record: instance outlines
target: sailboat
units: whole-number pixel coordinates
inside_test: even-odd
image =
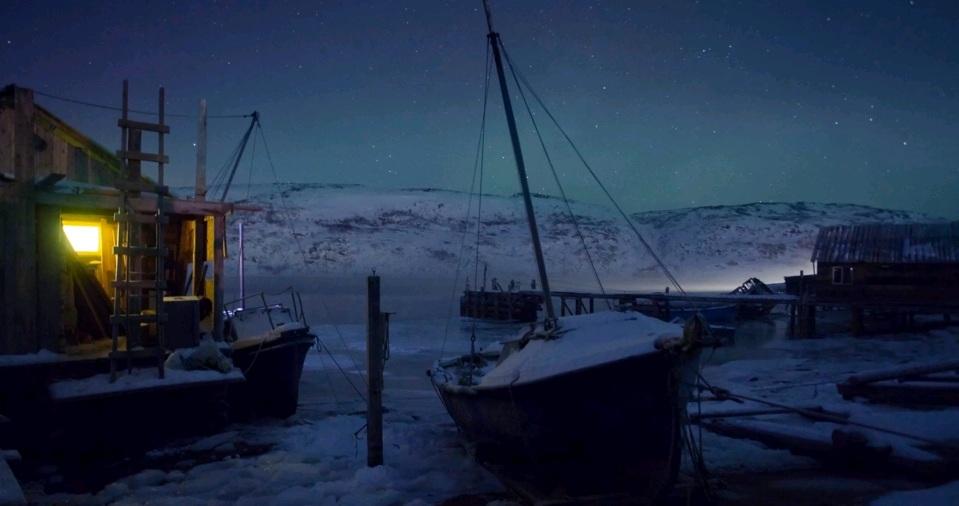
[[[230,393],[231,414],[239,419],[260,416],[287,418],[296,413],[299,400],[299,386],[306,356],[318,339],[308,326],[300,294],[291,287],[278,295],[289,293],[291,305],[287,306],[277,300],[268,301],[266,293],[246,294],[243,221],[238,219],[238,273],[239,299],[224,304],[224,340],[228,343],[231,359],[244,374],[246,381],[231,388]],[[260,135],[266,148],[258,111],[251,114],[251,121],[234,153],[230,170],[220,175],[226,181],[220,200],[225,201],[248,142],[253,138],[255,154],[256,133]]]
[[[688,387],[694,380],[705,322],[693,317],[685,326],[666,322],[632,311],[615,311],[556,318],[552,297],[504,67],[499,35],[493,28],[488,2],[484,0],[489,42],[501,92],[544,302],[545,318],[510,341],[437,362],[428,373],[440,399],[479,461],[515,490],[547,498],[626,494],[630,497],[654,500],[669,492],[676,478],[681,458],[681,433]]]

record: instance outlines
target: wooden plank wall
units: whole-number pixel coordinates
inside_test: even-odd
[[[0,343],[0,352],[9,353],[35,352],[39,349],[37,334],[36,219],[33,198],[33,169],[34,165],[33,130],[34,108],[32,91],[16,87],[14,91],[14,104],[12,146],[14,174],[16,181],[8,185],[4,192],[5,233],[2,241],[4,278],[3,306],[5,335]]]
[[[37,268],[36,272],[38,301],[37,308],[37,334],[39,347],[51,350],[58,350],[63,332],[62,317],[63,302],[61,288],[61,277],[64,271],[64,248],[69,247],[62,243],[63,236],[60,220],[60,208],[47,206],[36,206]]]
[[[213,224],[212,228],[213,236],[211,243],[213,251],[211,257],[207,260],[213,262],[213,291],[214,339],[222,339],[223,335],[223,327],[224,291],[224,262],[226,254],[226,223],[225,216],[219,215],[212,218]]]

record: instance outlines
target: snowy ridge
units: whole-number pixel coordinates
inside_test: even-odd
[[[248,271],[251,275],[330,276],[365,274],[373,268],[394,275],[416,277],[452,277],[460,258],[469,263],[464,272],[473,275],[476,200],[469,222],[464,221],[469,196],[465,193],[431,189],[379,190],[353,185],[285,184],[237,186],[230,192],[233,200],[260,206],[264,211],[236,213],[231,220],[244,220]],[[753,275],[772,283],[781,282],[783,276],[810,269],[809,257],[819,228],[826,225],[931,221],[921,213],[886,210],[850,204],[760,203],[731,206],[715,206],[637,213],[632,216],[640,230],[687,288],[727,290]],[[571,205],[607,288],[624,290],[665,286],[665,279],[657,270],[653,260],[613,209],[574,201]],[[489,277],[529,281],[535,274],[520,197],[484,196],[479,259],[489,265]],[[595,287],[578,236],[561,200],[543,195],[534,198],[551,278],[559,288]],[[236,228],[231,226],[228,234],[230,252],[236,252]],[[465,246],[460,255],[463,232],[467,232]],[[291,226],[299,242],[292,241]]]

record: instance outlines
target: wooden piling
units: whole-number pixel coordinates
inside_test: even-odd
[[[854,336],[861,336],[864,332],[864,312],[862,308],[857,306],[854,306],[850,308],[851,313],[851,317],[852,331]]]
[[[383,464],[382,419],[383,361],[384,339],[383,318],[380,308],[380,278],[375,275],[368,277],[368,319],[367,352],[368,382],[367,431],[368,467],[375,467]]]

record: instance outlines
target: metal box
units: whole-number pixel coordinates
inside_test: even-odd
[[[165,296],[164,301],[164,306],[167,317],[165,328],[165,342],[166,348],[171,350],[181,348],[194,347],[198,345],[200,337],[200,309],[199,304],[200,298],[196,296]]]

